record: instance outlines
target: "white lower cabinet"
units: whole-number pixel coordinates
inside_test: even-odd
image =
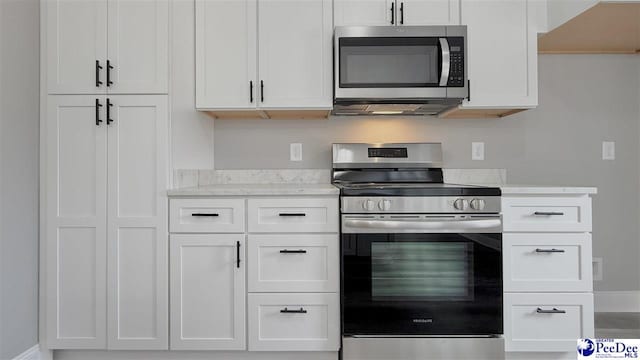
[[[592,276],[591,199],[588,195],[571,196],[550,194],[502,196],[502,207],[504,224],[503,245],[504,313],[504,328],[505,348],[506,352],[554,352],[575,354],[576,339],[594,336],[594,309]]]
[[[531,292],[554,291],[566,292],[573,291],[592,291],[591,238],[590,233],[562,234],[536,233],[506,233],[504,237],[503,255],[504,261],[504,290],[508,292]]]
[[[339,273],[338,196],[326,197],[250,197],[170,198],[170,321],[170,350],[319,351],[338,351],[340,342]]]
[[[46,346],[51,349],[168,349],[167,217],[168,127],[167,97],[160,95],[103,96],[73,95],[47,95],[46,128],[46,203],[46,226],[43,246],[47,267],[44,279],[47,285]]]
[[[339,347],[340,330],[339,319],[339,295],[335,293],[312,293],[306,294],[289,293],[285,294],[249,294],[248,308],[249,316],[249,350],[254,351],[337,351]]]
[[[280,233],[297,232],[301,233],[320,232],[338,232],[339,223],[338,218],[339,205],[337,198],[270,198],[266,199],[249,199],[248,204],[248,231],[258,233],[266,232],[271,233]]]
[[[250,235],[248,249],[249,292],[337,292],[339,288],[339,255],[337,234],[316,234],[290,235]]]
[[[577,339],[594,337],[594,311],[593,294],[589,293],[514,293],[505,295],[504,301],[505,341],[505,351],[560,352],[568,351],[575,348]]]
[[[174,234],[170,236],[171,324],[171,350],[242,350],[246,349],[245,318],[245,262],[244,256],[245,234]]]

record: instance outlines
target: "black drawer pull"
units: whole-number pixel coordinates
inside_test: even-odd
[[[217,217],[220,215],[217,213],[192,213],[191,216],[196,217]]]
[[[543,314],[565,314],[566,312],[565,310],[561,310],[556,308],[552,308],[551,310],[545,310],[541,308],[537,308],[536,313]]]
[[[536,211],[535,213],[534,211],[534,215],[539,216],[562,216],[565,214],[562,212],[540,212]]]
[[[545,249],[537,248],[535,251],[538,253],[563,253],[566,251],[562,249],[554,249],[556,248],[549,249]]]
[[[301,313],[306,314],[307,312],[308,311],[301,307],[299,310],[289,310],[286,306],[285,308],[280,310],[280,313]]]
[[[307,252],[307,251],[302,249],[294,250],[284,249],[279,251],[281,252],[279,253],[286,254],[306,254]]]
[[[279,216],[284,217],[302,217],[306,216],[306,213],[279,213]]]
[[[111,81],[111,70],[115,68],[111,65],[111,64],[110,60],[107,60],[107,74],[106,78],[107,82],[107,86],[110,87],[112,84],[113,86],[113,81]]]
[[[96,60],[95,63],[95,85],[96,87],[100,87],[103,83],[104,82],[100,81],[100,70],[104,68],[100,65],[100,64],[99,60]]]
[[[100,104],[100,99],[95,99],[95,123],[98,127],[102,121],[104,121],[99,118],[100,114],[100,108],[104,105]]]
[[[240,261],[241,263],[240,254],[240,245],[241,247],[240,241],[237,241],[236,246],[236,253],[237,257],[236,264],[237,268],[240,268]]]

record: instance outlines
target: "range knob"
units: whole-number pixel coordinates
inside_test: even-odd
[[[372,200],[368,199],[364,201],[363,200],[362,206],[364,210],[369,211],[373,211],[375,208],[375,202]]]
[[[469,204],[467,200],[460,198],[458,199],[456,199],[453,204],[454,208],[457,210],[463,211],[467,209]]]
[[[388,211],[391,207],[391,201],[389,200],[384,199],[379,201],[378,204],[379,209],[383,211]]]
[[[473,210],[477,210],[479,211],[484,210],[486,204],[485,200],[481,199],[472,199],[470,202],[470,206]]]

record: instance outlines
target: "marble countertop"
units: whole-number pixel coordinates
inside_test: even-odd
[[[569,194],[574,195],[585,194],[592,195],[597,194],[597,188],[593,187],[573,186],[536,185],[523,184],[503,184],[494,186],[500,187],[503,195],[516,195],[520,194],[525,195],[529,194],[530,195],[554,195]]]
[[[339,195],[339,188],[327,183],[323,184],[280,183],[275,184],[220,184],[181,188],[170,190],[168,192],[168,196],[179,197],[202,196],[256,196],[305,195],[319,196],[326,195]]]

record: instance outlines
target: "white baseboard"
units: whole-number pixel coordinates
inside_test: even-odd
[[[37,344],[22,353],[16,356],[13,360],[39,360],[41,359],[40,348],[38,344]]]
[[[640,291],[599,291],[594,292],[595,312],[640,312]]]

